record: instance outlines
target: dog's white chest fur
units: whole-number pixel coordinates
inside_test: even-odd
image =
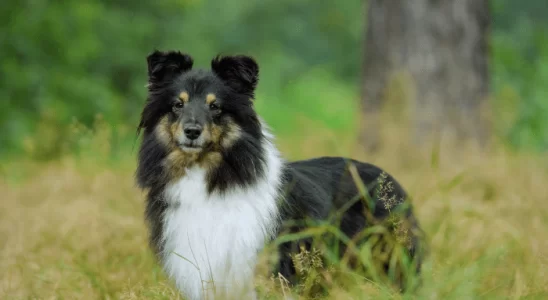
[[[188,299],[203,299],[214,294],[240,292],[253,293],[252,281],[257,256],[266,241],[275,234],[278,214],[276,199],[280,182],[281,162],[275,152],[268,153],[266,175],[251,187],[231,190],[224,194],[208,194],[206,183],[206,170],[197,167],[188,169],[186,175],[178,181],[168,186],[165,191],[165,198],[169,205],[163,219],[163,232],[162,237],[164,245],[163,264],[166,272],[175,282],[178,288]],[[242,299],[246,296],[241,296],[237,299]]]

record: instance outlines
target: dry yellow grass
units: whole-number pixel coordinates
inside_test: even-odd
[[[177,293],[164,278],[147,246],[147,234],[143,219],[143,197],[133,184],[134,156],[130,155],[114,164],[97,156],[81,158],[68,156],[59,161],[39,164],[22,160],[5,163],[2,169],[0,215],[0,299],[56,298],[73,299],[177,299]],[[431,252],[424,269],[424,284],[417,297],[427,299],[520,298],[535,299],[548,299],[548,161],[541,157],[523,154],[513,154],[500,148],[481,152],[470,149],[458,150],[443,148],[438,151],[413,151],[402,143],[392,141],[392,146],[373,158],[358,154],[352,156],[380,165],[397,178],[410,191],[418,217],[428,236]],[[316,155],[351,154],[351,137],[339,142],[337,147],[332,134],[316,126],[315,134],[297,144],[293,141],[279,139],[278,143],[288,158],[298,158]],[[399,297],[364,282],[358,286],[332,289],[333,299],[373,299]],[[273,289],[267,294],[271,298],[283,298],[290,291]],[[23,179],[15,180],[20,172]]]

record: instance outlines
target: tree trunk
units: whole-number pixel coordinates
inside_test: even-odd
[[[457,139],[472,138],[483,144],[487,137],[487,128],[486,121],[482,114],[486,108],[489,83],[487,41],[490,20],[488,0],[369,0],[363,71],[362,105],[364,112],[364,126],[362,130],[361,141],[368,150],[375,150],[380,144],[379,130],[381,125],[379,115],[390,82],[396,74],[403,72],[409,74],[413,88],[409,92],[415,93],[409,97],[414,100],[406,105],[412,105],[413,132],[415,142],[421,143],[427,138],[451,131]]]

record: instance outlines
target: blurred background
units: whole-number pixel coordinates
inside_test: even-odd
[[[548,4],[547,0],[393,0],[330,0],[236,0],[228,1],[182,0],[135,1],[125,0],[1,0],[0,9],[0,239],[0,299],[60,298],[121,299],[172,299],[178,297],[150,254],[143,218],[143,196],[135,187],[133,179],[138,141],[136,128],[146,96],[146,56],[153,50],[177,49],[194,56],[196,67],[206,68],[217,53],[254,55],[261,68],[255,107],[277,135],[277,143],[286,159],[297,159],[320,155],[347,155],[377,164],[396,177],[413,196],[413,203],[433,249],[424,269],[423,299],[513,298],[548,299],[548,191],[545,187],[548,180]],[[397,298],[392,292],[364,280],[353,290],[331,283],[336,299]],[[285,294],[265,290],[260,295],[283,299]]]
[[[437,71],[419,63],[418,70],[438,79],[445,69],[451,70],[451,63],[472,68],[482,64],[483,54],[490,64],[485,70],[471,71],[453,72],[446,76],[456,78],[458,82],[482,72],[480,88],[489,92],[476,92],[466,99],[461,94],[473,89],[457,82],[455,102],[479,102],[479,96],[488,96],[494,129],[490,130],[507,146],[545,151],[548,147],[548,35],[547,3],[542,0],[519,1],[505,0],[489,1],[488,8],[472,7],[467,15],[453,18],[447,4],[433,4],[427,8],[422,0],[412,5],[372,1],[373,11],[368,14],[367,2],[355,0],[343,1],[239,1],[221,4],[215,1],[183,0],[165,0],[147,3],[121,0],[108,1],[92,0],[58,2],[43,0],[24,1],[3,0],[1,13],[0,72],[0,155],[23,154],[44,160],[57,157],[64,148],[74,146],[67,139],[67,130],[75,121],[91,129],[98,115],[113,128],[116,147],[128,145],[146,95],[146,55],[154,49],[179,49],[193,55],[197,66],[208,67],[212,57],[219,53],[243,53],[255,56],[261,65],[261,74],[257,104],[260,111],[279,135],[301,134],[297,116],[302,115],[335,130],[353,133],[360,115],[352,113],[364,105],[366,114],[375,110],[377,105],[367,106],[367,102],[382,102],[378,89],[390,85],[391,78],[388,71],[414,69],[405,60],[393,56],[403,55],[410,61],[421,61],[417,56],[426,51],[441,52],[444,46],[456,54],[438,54]],[[392,107],[404,107],[401,84],[396,83],[387,93]],[[435,82],[412,70],[412,74],[450,94],[449,81]],[[447,95],[443,93],[423,107],[427,108],[443,102]],[[419,90],[416,98],[426,98],[430,90]],[[413,46],[409,39],[420,41],[414,44],[431,45],[422,48]],[[370,27],[372,40],[365,39],[369,23]],[[483,42],[487,45],[484,53],[477,49]],[[418,36],[432,36],[433,41],[423,40]],[[467,58],[466,51],[478,53]],[[421,13],[436,17],[421,17]],[[463,9],[473,4],[462,4]],[[363,92],[368,87],[374,91]]]

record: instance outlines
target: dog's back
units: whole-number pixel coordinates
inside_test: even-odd
[[[310,222],[326,223],[339,229],[356,247],[349,247],[348,242],[338,237],[330,237],[322,236],[322,244],[332,248],[337,247],[340,256],[348,255],[354,268],[359,267],[359,253],[354,252],[374,237],[379,239],[376,244],[368,244],[368,252],[377,249],[389,249],[400,246],[404,250],[408,260],[413,263],[408,266],[419,272],[422,259],[422,231],[414,215],[407,193],[393,177],[375,165],[341,157],[322,157],[312,159],[293,162],[287,165],[284,175],[285,181],[285,205],[283,211],[284,219],[291,220],[309,221],[307,225],[302,224],[289,226],[287,230],[294,232],[310,226]],[[296,272],[289,254],[298,252],[301,245],[312,247],[312,238],[282,244],[281,251],[286,254],[280,262],[280,273],[290,279],[295,277]],[[382,234],[376,233],[366,234],[367,229],[377,225],[389,230]],[[381,271],[388,272],[388,262],[379,261]],[[405,287],[405,278],[396,278],[401,288]],[[400,269],[392,271],[404,272]]]

